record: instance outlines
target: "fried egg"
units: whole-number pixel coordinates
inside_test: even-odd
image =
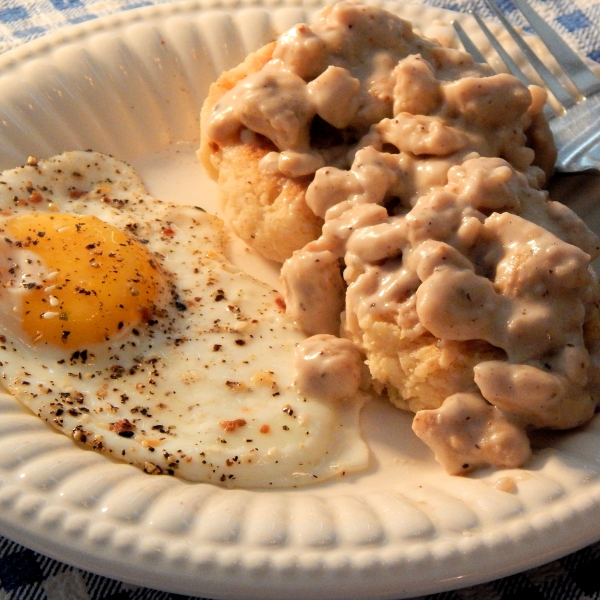
[[[229,263],[225,256],[226,236],[221,220],[197,208],[174,205],[150,197],[132,167],[111,157],[93,152],[69,152],[41,161],[30,159],[27,165],[0,174],[0,308],[2,315],[0,346],[0,371],[7,390],[39,417],[80,444],[136,466],[151,474],[170,474],[195,482],[213,482],[232,487],[278,487],[310,484],[366,467],[369,453],[360,436],[358,419],[363,400],[360,396],[328,401],[300,393],[293,384],[294,347],[305,337],[286,315],[279,293]]]

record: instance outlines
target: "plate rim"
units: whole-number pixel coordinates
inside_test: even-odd
[[[278,564],[276,572],[265,573],[265,562],[257,559],[255,567],[224,560],[210,577],[199,578],[193,564],[177,573],[178,582],[170,581],[164,586],[157,586],[155,548],[149,548],[146,564],[138,564],[139,572],[130,573],[131,564],[125,564],[122,558],[113,556],[114,549],[99,533],[98,544],[86,552],[81,539],[63,543],[52,540],[55,524],[51,520],[42,528],[27,525],[31,512],[44,498],[31,498],[31,507],[5,485],[0,472],[0,533],[30,548],[73,566],[130,583],[171,592],[195,595],[209,593],[216,598],[251,598],[259,587],[244,591],[237,582],[224,590],[221,579],[242,570],[257,586],[287,577],[275,597],[297,590],[308,570],[291,563],[267,562],[270,567]],[[539,549],[529,560],[521,556],[518,561],[482,575],[478,568],[467,574],[456,574],[456,563],[463,564],[466,543],[456,552],[437,557],[442,561],[449,555],[449,563],[433,582],[410,583],[397,576],[390,578],[371,596],[368,591],[361,590],[361,597],[400,598],[445,591],[477,584],[535,567],[574,551],[600,539],[600,525],[592,528],[587,519],[600,523],[600,483],[594,481],[594,504],[584,512],[574,512],[566,518],[572,526],[567,537],[550,549],[547,542],[539,540],[539,528],[547,532],[548,523],[533,524],[529,533],[534,537],[529,549]],[[319,6],[320,2],[287,2],[283,0],[270,1],[264,5],[254,0],[238,0],[231,2],[215,0],[184,0],[178,2],[141,7],[77,24],[48,34],[0,54],[1,79],[20,67],[24,61],[34,60],[64,44],[76,43],[93,35],[166,16],[195,14],[200,11],[234,11],[243,8],[274,8],[291,6],[311,10]],[[330,598],[347,596],[336,596],[332,587],[340,583],[340,577],[349,577],[351,587],[357,587],[355,569],[362,578],[366,572],[371,577],[381,576],[378,570],[382,565],[368,548],[364,552],[363,571],[343,561],[337,566],[329,565],[325,574],[317,568],[316,584],[331,586]],[[544,516],[554,525],[561,520],[562,507],[554,504]],[[420,5],[410,5],[441,17],[453,13],[445,9]],[[407,559],[388,555],[388,562],[400,565]],[[325,597],[321,587],[314,596],[307,589],[302,597]],[[400,2],[380,2],[374,4],[385,6],[400,6]],[[581,498],[583,504],[592,502],[592,496]],[[387,589],[394,584],[398,584],[398,590]],[[514,521],[505,529],[509,530],[516,526]]]

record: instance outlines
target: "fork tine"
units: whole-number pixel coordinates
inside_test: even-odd
[[[479,14],[473,11],[473,16],[494,49],[501,58],[510,72],[522,81],[525,85],[529,85],[531,83],[508,53],[491,32]]]
[[[519,47],[548,88],[559,102],[565,109],[574,105],[575,101],[571,96],[531,49],[498,8],[492,0],[486,0],[486,2],[500,20],[515,42]]]
[[[478,13],[471,11],[471,14],[476,20],[492,46],[504,62],[509,71],[526,85],[531,83],[512,58],[494,36]],[[459,22],[455,20],[452,24],[465,50],[473,57],[476,62],[483,63],[487,63],[487,60],[470,38]],[[553,110],[547,103],[544,108],[544,112],[549,120],[555,117],[557,111]]]
[[[512,0],[523,14],[565,72],[584,96],[592,95],[600,90],[600,81],[582,60],[556,32],[539,16],[525,0]]]
[[[475,62],[482,63],[488,63],[484,56],[470,39],[461,25],[458,21],[454,20],[452,24],[464,48],[473,58]]]

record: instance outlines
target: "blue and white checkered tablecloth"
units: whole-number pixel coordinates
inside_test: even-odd
[[[166,3],[170,0],[0,0],[0,52],[60,28],[92,19],[122,11],[157,4]],[[600,0],[533,0],[531,3],[537,11],[583,54],[600,63]],[[491,16],[491,12],[482,0],[408,0],[414,3],[420,3],[465,12],[476,9],[483,15]],[[497,3],[515,24],[528,27],[510,0],[498,0]]]
[[[126,584],[77,569],[39,554],[0,536],[0,600],[186,600],[184,596],[146,589]],[[460,590],[427,596],[427,600],[511,600],[522,596],[530,600],[600,600],[600,542],[549,564],[493,582]],[[99,17],[144,6],[165,3],[170,0],[0,0],[0,53],[57,29]],[[582,54],[600,63],[600,0],[532,0],[532,5]],[[481,0],[420,0],[425,4],[466,12],[476,8],[486,17],[491,14]],[[498,4],[515,24],[526,26],[510,0],[497,0]]]

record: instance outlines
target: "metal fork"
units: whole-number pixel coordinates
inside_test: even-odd
[[[505,17],[492,0],[485,0],[556,100],[558,107],[557,111],[546,110],[558,150],[557,171],[568,172],[578,172],[591,169],[600,169],[600,80],[585,63],[565,42],[529,5],[525,0],[512,0],[516,5],[575,87],[570,90],[557,79]],[[479,26],[510,72],[527,84],[532,82],[522,71],[477,13],[472,13]],[[487,62],[482,54],[457,21],[453,25],[464,47],[477,62]]]

